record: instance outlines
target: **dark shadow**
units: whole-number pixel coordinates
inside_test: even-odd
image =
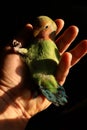
[[[86,122],[87,114],[87,100],[83,101],[82,102],[77,104],[72,107],[68,108],[67,107],[67,106],[60,108],[62,107],[58,108],[54,107],[56,106],[51,106],[46,110],[38,114],[31,119],[28,123],[25,130],[32,130],[36,129],[41,130],[41,129],[46,130],[44,129],[53,130],[57,130],[55,129],[62,130],[77,130],[75,129],[79,130],[77,129],[86,130],[87,128]],[[67,109],[67,112],[66,110]]]

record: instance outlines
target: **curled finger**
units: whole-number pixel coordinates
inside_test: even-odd
[[[71,64],[72,56],[70,53],[66,52],[65,52],[61,58],[58,68],[56,75],[56,78],[60,85],[63,85],[67,76],[68,75]]]
[[[66,51],[71,44],[75,39],[78,33],[78,28],[75,26],[73,25],[71,26],[66,30],[64,32],[56,41],[57,46],[61,55]]]
[[[56,19],[55,22],[57,26],[56,36],[60,31],[61,31],[64,25],[64,20],[60,19]]]
[[[87,40],[82,40],[77,46],[70,51],[70,52],[72,55],[72,59],[71,66],[75,65],[83,56],[87,54]]]

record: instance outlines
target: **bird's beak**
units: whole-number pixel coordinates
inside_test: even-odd
[[[36,37],[38,36],[39,32],[39,30],[34,30],[33,32],[33,36]]]
[[[36,28],[38,29],[34,29],[33,34],[34,37],[37,37],[41,31],[43,29],[40,28]]]

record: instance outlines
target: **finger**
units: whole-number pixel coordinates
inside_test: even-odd
[[[30,24],[26,24],[24,28],[16,35],[14,39],[15,39],[23,45],[31,38],[33,26]]]
[[[61,60],[59,64],[57,72],[56,77],[57,80],[60,85],[63,85],[67,76],[69,72],[70,67],[72,58],[72,55],[70,53],[66,52],[65,52],[61,58]]]
[[[56,36],[60,31],[61,31],[64,25],[64,20],[60,19],[56,19],[55,22],[57,26]]]
[[[65,52],[70,45],[75,39],[78,33],[78,27],[77,27],[73,25],[71,26],[66,30],[64,32],[56,41],[56,43],[58,47],[59,51],[61,55]]]
[[[72,55],[72,59],[71,66],[75,65],[83,56],[87,54],[87,40],[82,40],[75,48],[70,51],[70,52]]]

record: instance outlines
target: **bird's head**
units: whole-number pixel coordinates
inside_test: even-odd
[[[43,16],[38,16],[35,20],[33,26],[33,33],[34,37],[44,38],[45,39],[49,38],[54,39],[56,35],[57,27],[56,23],[50,18],[47,16],[45,16],[41,15]]]

